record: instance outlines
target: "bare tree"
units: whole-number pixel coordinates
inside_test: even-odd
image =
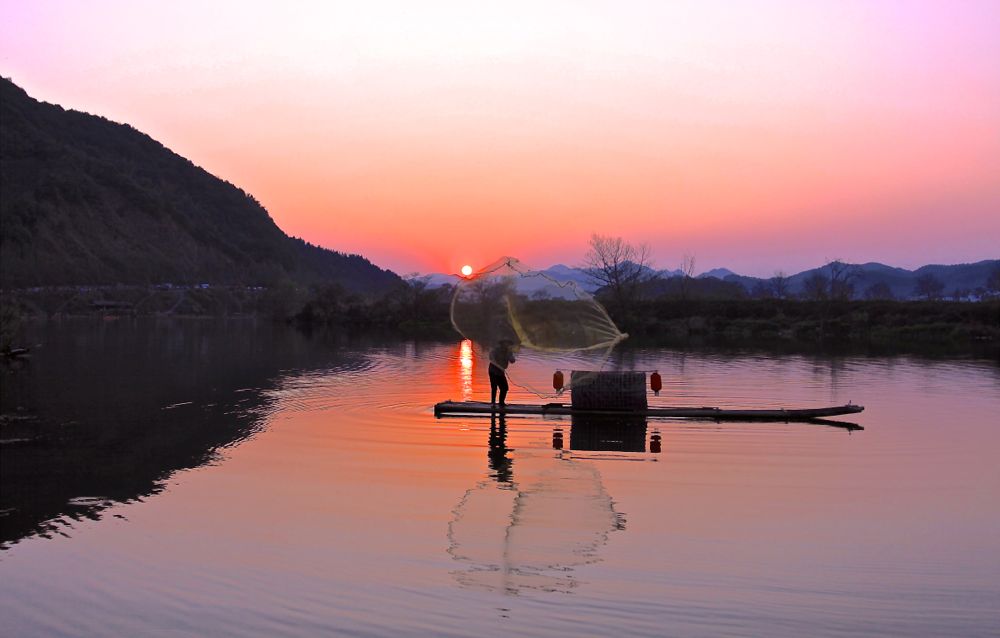
[[[768,282],[762,281],[756,281],[750,289],[750,296],[755,299],[769,299],[774,298],[774,292],[772,287]]]
[[[803,298],[810,300],[819,301],[826,300],[829,295],[829,278],[820,270],[816,270],[803,282]]]
[[[838,300],[848,300],[852,298],[854,293],[854,286],[853,281],[858,275],[858,270],[855,266],[847,264],[839,259],[835,259],[828,264],[828,268],[830,273],[830,298]]]
[[[689,253],[685,253],[681,261],[680,269],[684,277],[689,278],[693,278],[696,264],[696,258],[694,254]]]
[[[585,256],[583,269],[595,284],[607,289],[622,315],[627,316],[628,312],[639,296],[641,284],[653,277],[652,262],[649,247],[645,244],[634,245],[619,237],[612,237],[595,234],[591,236],[589,249]]]
[[[788,297],[790,292],[790,287],[787,275],[782,271],[776,271],[769,282],[772,296],[779,299],[784,299]]]
[[[972,294],[972,290],[969,288],[956,288],[951,291],[950,296],[953,301],[962,301],[968,298]]]
[[[680,290],[681,299],[687,299],[689,293],[691,288],[691,281],[694,275],[696,259],[694,255],[689,253],[685,253],[682,259],[679,269],[681,273]]]
[[[926,273],[917,278],[914,290],[915,295],[926,300],[933,300],[941,298],[945,287],[944,283],[934,275],[930,273]]]
[[[411,273],[404,277],[405,286],[401,288],[396,296],[396,300],[412,319],[422,318],[429,310],[429,306],[433,303],[434,296],[433,291],[429,288],[430,282],[430,276],[421,276],[417,273]]]
[[[891,289],[887,283],[882,281],[871,284],[864,290],[864,297],[869,300],[890,300],[895,299]]]

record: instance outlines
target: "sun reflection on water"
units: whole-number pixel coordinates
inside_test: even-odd
[[[460,376],[462,391],[462,401],[471,401],[473,394],[473,389],[472,385],[473,375],[473,350],[471,340],[466,339],[461,342],[459,352]]]

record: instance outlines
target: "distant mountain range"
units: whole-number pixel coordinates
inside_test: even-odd
[[[591,279],[582,269],[571,267],[561,264],[557,264],[540,272],[559,282],[572,281],[588,292],[594,292],[598,288]],[[436,288],[446,285],[454,285],[461,281],[461,277],[453,274],[433,273],[426,275],[422,275],[411,278],[427,282],[428,288]]]
[[[34,100],[9,80],[0,77],[0,284],[5,288],[64,285],[189,283],[272,285],[285,280],[301,283],[338,282],[351,291],[374,292],[385,290],[402,280],[394,273],[377,267],[363,257],[328,250],[286,235],[251,195],[211,174],[128,125]]]
[[[914,270],[909,270],[874,262],[859,264],[828,264],[787,276],[788,292],[793,295],[801,295],[808,280],[817,275],[831,278],[835,267],[844,268],[854,298],[863,298],[878,286],[883,286],[896,299],[918,298],[917,283],[922,276],[932,276],[942,284],[941,294],[950,296],[956,293],[974,294],[977,289],[983,289],[992,272],[1000,267],[1000,258],[968,264],[944,265],[926,265]],[[743,276],[731,272],[719,278],[724,281],[739,283],[749,292],[753,292],[756,286],[768,284],[772,279]]]
[[[919,296],[916,292],[917,280],[929,274],[941,282],[944,296],[965,291],[971,294],[984,287],[992,272],[1000,268],[1000,258],[968,264],[946,265],[927,265],[911,271],[874,262],[862,264],[829,264],[786,276],[787,293],[793,296],[802,295],[807,281],[818,274],[830,279],[834,268],[840,267],[844,270],[854,298],[862,298],[876,285],[885,285],[884,289],[876,289],[898,299],[907,299]],[[716,268],[697,275],[697,280],[716,279],[741,286],[747,295],[772,284],[772,279],[740,275],[726,268]],[[582,269],[559,264],[540,271],[558,281],[573,281],[589,292],[595,292],[599,287]],[[456,284],[461,278],[457,276],[436,273],[420,278],[427,281],[429,288]],[[680,270],[648,270],[648,276],[667,280],[684,276]]]

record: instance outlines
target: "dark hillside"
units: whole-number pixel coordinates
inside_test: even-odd
[[[399,282],[398,277],[361,257],[329,251],[286,236],[254,198],[237,187],[214,176],[130,126],[35,100],[6,78],[0,81],[0,287],[9,288],[55,285],[193,283],[268,285],[287,279],[306,284],[334,281],[355,292],[382,291]]]

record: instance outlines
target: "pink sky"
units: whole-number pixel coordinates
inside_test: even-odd
[[[395,271],[455,271],[464,263],[480,266],[505,253],[534,264],[579,263],[593,231],[650,243],[658,267],[676,268],[685,254],[696,255],[698,271],[722,265],[750,275],[801,270],[834,258],[912,266],[1000,257],[1000,2],[504,2],[251,3],[247,2],[0,2],[0,71],[37,98],[130,123],[196,163],[257,196],[285,232],[337,250],[360,253]]]

